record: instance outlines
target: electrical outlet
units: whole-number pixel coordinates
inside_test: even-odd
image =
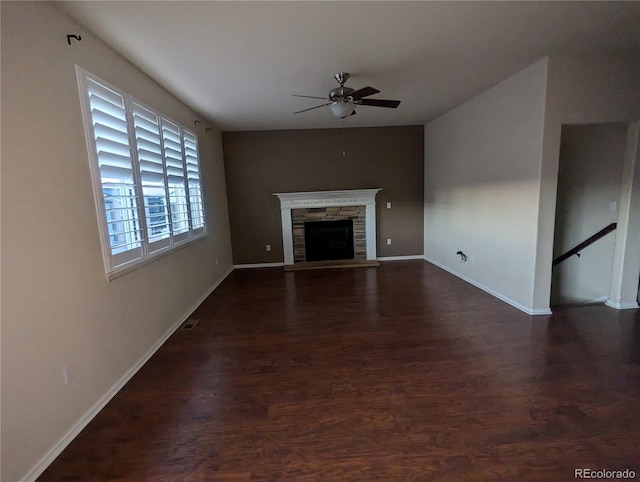
[[[386,244],[389,245],[393,244],[392,243],[391,238],[387,238],[386,240]]]
[[[67,386],[71,384],[75,378],[75,373],[72,366],[68,364],[63,370],[63,374],[64,382]]]
[[[387,209],[391,209],[391,202],[387,202],[386,205]]]
[[[266,251],[269,252],[271,251],[271,246],[272,245],[268,244],[266,246]]]

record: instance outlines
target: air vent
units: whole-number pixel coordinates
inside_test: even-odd
[[[182,326],[181,330],[193,330],[200,320],[196,319],[190,319],[185,322],[186,323]]]

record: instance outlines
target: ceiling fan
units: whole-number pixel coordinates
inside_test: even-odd
[[[339,72],[333,76],[340,85],[329,92],[328,97],[321,97],[301,95],[295,95],[293,96],[316,99],[320,99],[328,101],[320,105],[294,112],[296,114],[322,107],[328,106],[335,116],[342,119],[356,114],[356,107],[360,105],[391,108],[397,108],[400,103],[400,100],[372,99],[364,99],[381,91],[371,87],[365,87],[357,90],[344,86],[351,74],[344,72]]]

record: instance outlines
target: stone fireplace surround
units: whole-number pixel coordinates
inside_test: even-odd
[[[298,208],[291,211],[293,235],[294,263],[304,262],[308,261],[306,254],[306,243],[305,224],[306,222],[349,220],[353,221],[354,255],[354,259],[359,260],[366,260],[366,249],[365,206],[332,206],[330,207]]]
[[[380,188],[372,189],[279,193],[273,193],[280,199],[284,260],[285,266],[304,261],[303,246],[301,242],[299,229],[306,219],[310,220],[333,219],[353,219],[356,254],[356,259],[360,259],[372,261],[376,261],[376,220],[375,197]],[[362,213],[365,217],[362,224]]]

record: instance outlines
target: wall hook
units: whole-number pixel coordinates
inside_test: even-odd
[[[466,255],[461,251],[457,251],[456,254],[461,256],[461,258],[460,262],[466,262],[468,260],[468,256]]]
[[[194,122],[196,126],[202,122],[199,120],[195,120]]]
[[[82,40],[80,35],[67,34],[67,39],[68,45],[71,45],[71,40],[72,38],[78,41],[80,41]]]
[[[212,129],[208,127],[206,127],[205,129],[205,133],[206,132],[212,131]]]

